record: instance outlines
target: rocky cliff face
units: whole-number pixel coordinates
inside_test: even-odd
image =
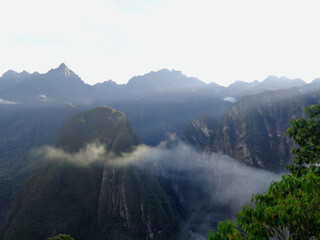
[[[183,141],[187,142],[193,146],[205,152],[209,152],[213,149],[212,148],[211,144],[215,141],[215,138],[217,134],[218,126],[218,120],[212,116],[208,114],[202,114],[195,118],[190,124],[186,126],[181,137]]]
[[[155,177],[132,166],[120,167],[107,164],[108,159],[103,159],[86,164],[82,164],[78,162],[80,151],[88,143],[94,141],[104,145],[113,154],[120,155],[124,151],[130,151],[140,140],[123,114],[111,108],[104,107],[94,109],[90,111],[77,114],[71,118],[61,133],[56,144],[59,153],[63,153],[60,158],[50,161],[47,167],[28,181],[21,189],[16,199],[8,220],[1,231],[2,239],[43,239],[57,233],[64,233],[72,235],[76,239],[168,239],[178,228],[178,218],[174,203],[162,188]],[[69,156],[77,156],[75,161],[66,158],[65,154]]]
[[[218,127],[209,127],[209,123],[195,124],[201,122],[201,118],[195,119],[192,124],[192,131],[185,131],[183,135],[183,139],[191,144],[195,144],[205,150],[215,152],[221,152],[230,156],[240,161],[246,165],[277,171],[284,169],[286,164],[290,161],[290,150],[293,146],[293,142],[285,135],[290,119],[303,117],[304,113],[303,109],[308,105],[317,103],[320,99],[319,91],[312,94],[303,94],[296,90],[282,90],[278,91],[268,91],[258,95],[248,96],[244,97],[228,109],[224,115]],[[210,135],[206,136],[205,132],[215,132],[214,137]]]
[[[105,167],[103,173],[99,198],[98,217],[98,226],[100,238],[104,239],[108,238],[115,239],[122,237],[126,239],[130,236],[133,239],[168,239],[173,232],[177,229],[178,217],[173,203],[153,176],[133,168],[122,168],[120,169]]]

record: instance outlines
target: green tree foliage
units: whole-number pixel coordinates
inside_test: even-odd
[[[320,170],[318,165],[320,158],[320,104],[309,106],[305,110],[309,118],[298,119],[289,121],[291,126],[286,133],[297,145],[291,150],[295,157],[292,164],[287,166],[291,173],[283,175],[281,180],[272,182],[266,193],[253,195],[252,200],[255,206],[244,206],[238,215],[236,222],[226,221],[218,223],[218,231],[209,231],[207,239],[212,240],[224,239],[228,240],[253,239],[320,239]]]
[[[46,239],[48,240],[74,240],[74,238],[73,238],[69,235],[64,234],[61,234],[57,235],[51,238]]]
[[[306,108],[305,111],[309,117],[296,120],[294,119],[290,121],[291,127],[288,129],[287,134],[289,137],[293,139],[297,146],[290,151],[297,156],[293,159],[294,163],[295,164],[287,166],[291,172],[299,177],[303,175],[306,171],[310,169],[318,175],[320,172],[320,168],[316,165],[319,163],[320,157],[320,104],[312,105]]]
[[[230,239],[239,240],[243,239],[240,233],[236,228],[236,224],[233,222],[229,220],[224,221],[218,222],[218,227],[217,225],[218,230],[219,231],[215,232],[211,230],[208,233],[208,239],[213,240],[220,240],[218,239],[228,240]]]

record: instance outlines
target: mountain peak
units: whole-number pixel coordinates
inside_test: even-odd
[[[280,89],[294,87],[298,87],[304,85],[305,83],[302,79],[298,78],[291,79],[285,76],[278,77],[276,76],[270,76],[260,83],[260,86],[267,87],[271,90],[274,89]]]
[[[19,74],[18,73],[18,72],[11,70],[6,71],[8,72],[3,73],[2,77],[5,78],[9,77],[13,77]]]
[[[68,68],[65,63],[61,63],[57,69],[62,69],[60,70],[68,69]]]
[[[73,75],[75,75],[66,65],[65,63],[61,63],[58,68],[55,69],[51,69],[48,73],[52,73],[61,75],[61,74],[65,76],[66,78],[70,78]]]
[[[299,78],[294,78],[292,79],[285,76],[278,77],[278,76],[271,75],[269,76],[262,82],[267,81],[287,81],[291,82],[289,81],[303,82],[303,80]]]
[[[71,73],[69,69],[66,65],[67,64],[62,63],[58,68],[59,71],[63,72],[66,78],[70,77]]]
[[[132,147],[140,143],[138,135],[134,131],[131,125],[127,119],[124,113],[117,111],[110,107],[98,107],[91,110],[74,115],[68,122],[57,139],[56,146],[70,152],[75,152],[82,148],[87,144],[97,141],[100,143],[105,145],[106,149],[118,153],[123,151],[127,151]]]
[[[24,70],[24,72],[23,70],[20,74],[19,72],[19,75],[21,78],[26,78],[30,76],[31,74],[28,72]]]

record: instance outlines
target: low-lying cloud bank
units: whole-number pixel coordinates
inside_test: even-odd
[[[33,154],[38,157],[40,157],[45,160],[50,161],[63,160],[71,162],[76,164],[83,165],[88,165],[95,162],[99,161],[103,161],[106,159],[110,158],[106,152],[106,151],[103,145],[96,143],[90,143],[92,144],[88,144],[78,152],[74,153],[69,153],[61,149],[49,146],[44,147],[34,150]]]
[[[280,179],[282,175],[263,170],[245,166],[228,156],[216,153],[207,154],[197,151],[192,147],[183,143],[179,143],[173,147],[160,146],[156,147],[140,146],[130,154],[125,154],[121,157],[113,159],[109,164],[120,166],[130,165],[134,165],[148,171],[153,171],[159,176],[163,178],[169,178],[173,180],[179,179],[179,182],[189,182],[195,187],[201,188],[201,191],[210,195],[211,199],[222,204],[227,204],[231,209],[234,214],[242,208],[243,204],[250,204],[252,194],[265,192],[272,181]]]
[[[0,99],[0,104],[4,104],[8,105],[9,103],[9,105],[14,104],[18,104],[18,102],[11,101],[5,100],[1,98]]]
[[[37,152],[46,160],[54,160],[63,159],[85,166],[97,161],[101,161],[108,166],[113,167],[118,167],[133,166],[146,171],[152,172],[160,179],[165,180],[167,189],[171,188],[183,206],[190,210],[189,214],[182,228],[191,230],[202,233],[213,227],[217,220],[223,220],[226,218],[234,217],[244,204],[250,204],[252,194],[261,193],[267,190],[271,181],[280,179],[281,175],[262,170],[244,166],[233,159],[225,155],[215,153],[207,154],[202,153],[183,143],[179,142],[169,147],[164,144],[157,147],[152,147],[144,145],[137,146],[131,153],[124,153],[120,157],[106,152],[104,146],[96,143],[89,144],[77,153],[68,153],[62,150],[51,147],[42,148]]]

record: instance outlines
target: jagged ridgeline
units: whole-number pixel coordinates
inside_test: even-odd
[[[18,239],[31,240],[45,239],[55,234],[62,233],[70,234],[76,239],[86,240],[105,239],[169,239],[178,230],[178,216],[173,201],[168,197],[156,178],[146,171],[142,171],[131,166],[120,167],[112,166],[100,161],[89,164],[79,164],[75,162],[62,159],[56,159],[49,162],[47,166],[38,174],[32,177],[21,189],[16,198],[8,219],[1,231],[1,240],[14,240]],[[135,133],[131,125],[124,114],[108,107],[100,107],[89,111],[76,114],[67,123],[57,140],[56,147],[66,152],[70,155],[75,154],[85,147],[87,143],[98,142],[104,145],[107,150],[116,154],[129,151],[139,144],[139,138]]]

